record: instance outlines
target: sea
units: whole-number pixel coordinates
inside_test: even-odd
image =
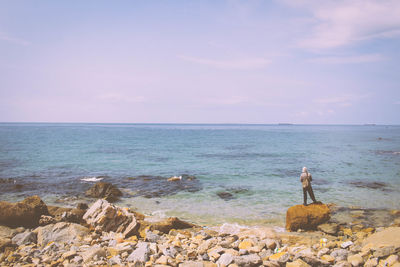
[[[124,193],[117,205],[125,206],[149,215],[159,217],[174,216],[203,225],[217,225],[225,223],[247,225],[284,224],[286,210],[291,206],[303,203],[302,187],[299,179],[303,166],[307,167],[313,178],[312,184],[316,198],[324,203],[333,203],[341,207],[357,207],[363,209],[400,209],[400,126],[382,125],[298,125],[284,124],[268,125],[236,124],[109,124],[87,123],[0,123],[0,201],[18,201],[28,196],[39,195],[48,205],[73,206],[81,202],[90,204],[95,200],[85,197],[85,191],[98,181],[111,182]],[[167,180],[175,176],[174,182]]]

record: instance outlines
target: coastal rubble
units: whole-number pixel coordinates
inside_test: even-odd
[[[99,199],[89,208],[83,216],[83,218],[89,225],[93,226],[96,230],[108,232],[111,231],[118,233],[122,233],[124,237],[136,234],[138,230],[139,226],[134,214],[130,212],[126,209],[115,206],[111,204],[107,201],[102,199]]]
[[[145,216],[111,204],[105,200],[97,200],[86,212],[82,224],[67,222],[59,222],[32,228],[0,226],[0,266],[176,266],[225,266],[229,267],[246,266],[294,267],[325,266],[400,266],[400,227],[373,228],[355,224],[350,225],[337,222],[337,233],[331,234],[322,231],[300,232],[277,232],[268,227],[244,228],[234,233],[228,233],[223,229],[202,227],[174,218],[153,222]],[[133,222],[134,217],[136,222],[136,231],[124,234],[128,226]]]

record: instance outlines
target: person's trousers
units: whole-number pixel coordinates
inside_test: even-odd
[[[315,196],[314,195],[313,190],[311,186],[307,186],[309,187],[303,187],[303,192],[304,204],[307,204],[307,191],[310,196],[313,202],[316,202]]]

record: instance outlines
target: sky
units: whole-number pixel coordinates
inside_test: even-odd
[[[400,0],[291,0],[217,1],[35,1],[1,0],[0,5],[0,122],[99,122],[122,123],[288,123],[311,124],[400,124]]]

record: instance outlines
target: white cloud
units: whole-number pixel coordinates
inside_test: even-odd
[[[301,46],[309,48],[321,49],[332,48],[349,45],[362,41],[380,38],[392,38],[400,36],[400,0],[296,0],[286,1],[290,6],[304,8],[311,13],[313,18],[311,34],[299,42]]]
[[[261,68],[267,66],[271,61],[264,58],[249,58],[229,60],[219,60],[203,58],[194,57],[186,56],[180,56],[178,57],[182,59],[189,62],[205,65],[218,68],[229,69],[248,69]]]
[[[16,38],[0,32],[0,40],[12,43],[19,45],[26,46],[30,45],[30,42],[27,41],[22,39]]]
[[[327,64],[353,64],[364,63],[381,61],[385,59],[382,55],[378,54],[364,54],[366,55],[350,56],[338,56],[320,57],[309,60],[311,62]]]
[[[351,106],[353,103],[366,98],[370,97],[370,94],[365,94],[361,95],[348,95],[336,96],[324,98],[314,99],[314,103],[322,105],[335,105],[344,107]]]

